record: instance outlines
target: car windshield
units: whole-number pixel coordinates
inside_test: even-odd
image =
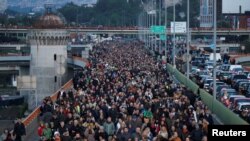
[[[241,110],[245,110],[248,109],[249,111],[250,107],[250,103],[247,105],[243,105],[241,106]]]
[[[209,84],[214,80],[210,79],[208,80],[206,80],[206,84]]]
[[[229,70],[230,66],[222,66],[222,70],[227,71],[225,70]]]
[[[235,74],[234,79],[246,79],[248,78],[244,75],[236,75]]]
[[[238,71],[243,71],[243,69],[241,68],[236,68],[233,70]]]
[[[219,91],[224,88],[226,89],[231,87],[228,87],[230,86],[225,85],[221,86],[219,86],[217,87],[217,91]]]
[[[199,75],[208,75],[208,72],[206,71],[201,71],[200,70]]]
[[[235,95],[236,93],[237,92],[233,89],[229,90],[227,90],[227,93],[230,95]]]
[[[228,72],[222,72],[221,74],[224,76],[229,76],[231,74]]]

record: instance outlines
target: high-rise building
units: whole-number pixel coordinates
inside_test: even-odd
[[[212,27],[213,25],[213,0],[200,0],[200,27]]]

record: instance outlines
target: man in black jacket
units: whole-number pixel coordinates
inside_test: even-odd
[[[20,118],[18,118],[14,126],[14,134],[16,137],[15,141],[22,141],[22,136],[26,135],[26,131],[25,127]]]

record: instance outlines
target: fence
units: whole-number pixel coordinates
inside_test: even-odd
[[[224,124],[229,125],[248,125],[248,123],[244,120],[238,116],[220,102],[216,100],[213,100],[213,96],[206,92],[205,90],[201,89],[200,90],[200,96],[202,100],[209,108]],[[191,89],[196,95],[199,88],[199,86],[189,79],[184,75],[174,68],[169,64],[167,64],[167,70],[175,76],[178,81],[183,84],[188,88]]]

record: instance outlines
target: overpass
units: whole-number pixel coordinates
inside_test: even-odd
[[[140,29],[134,28],[130,29],[124,28],[112,28],[108,29],[102,28],[101,29],[95,28],[64,28],[67,30],[71,33],[80,33],[99,34],[110,34],[115,35],[113,34],[126,35],[131,35],[146,34],[150,34],[150,30],[148,29]],[[30,28],[22,28],[24,29],[16,28],[0,28],[0,35],[12,36],[17,37],[23,38],[26,37],[30,30],[33,30]],[[217,29],[217,35],[250,35],[250,29],[235,29],[237,30],[231,29]],[[191,30],[190,28],[191,35],[213,35],[213,30],[209,29],[192,28]],[[167,33],[165,34],[171,35],[174,33],[170,33],[170,29],[167,29]],[[176,35],[186,35],[186,33],[176,33]]]
[[[7,55],[5,56],[0,56],[0,66],[26,66],[30,65],[31,55],[22,55],[24,56],[20,55],[20,56]]]
[[[29,66],[32,58],[32,56],[30,52],[30,46],[27,44],[0,44],[0,69],[7,66],[7,67],[16,66]],[[80,57],[75,57],[75,54],[79,54],[84,57],[87,57],[83,55],[86,55],[86,51],[88,51],[91,46],[90,44],[85,45],[81,44],[72,44],[67,46],[68,56],[67,60],[68,66],[73,67],[79,67],[83,68],[88,64],[88,60]],[[84,52],[85,54],[81,55],[82,52]]]
[[[31,55],[26,55],[28,56],[0,56],[0,70],[19,70],[19,68],[14,66],[29,66],[30,64],[31,59]],[[83,68],[88,64],[88,60],[84,58],[80,57],[78,57],[72,56],[74,57],[69,57],[67,58],[67,62],[70,67],[79,67]]]

